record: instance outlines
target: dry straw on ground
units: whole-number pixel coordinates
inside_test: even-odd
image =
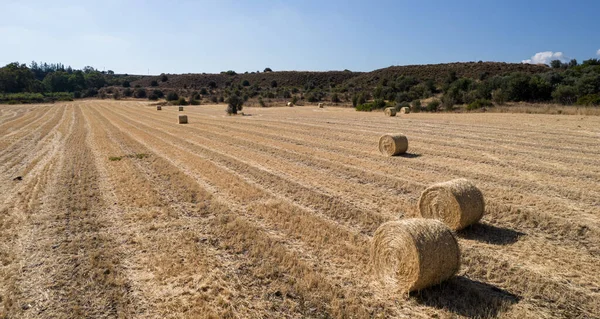
[[[389,108],[385,108],[384,112],[386,116],[390,116],[391,117],[396,116],[396,112],[395,108],[391,107],[387,107]]]
[[[179,106],[179,111],[184,111],[184,107],[183,106]]]
[[[410,112],[410,108],[408,107],[403,107],[400,109],[400,113],[403,114],[409,114]]]
[[[408,140],[406,136],[398,133],[394,134],[386,134],[380,137],[379,142],[379,149],[382,154],[388,156],[393,156],[401,154],[406,153],[408,146]]]
[[[466,179],[457,179],[446,182],[435,184],[427,188],[421,195],[418,205],[421,217],[428,218],[433,218],[441,220],[453,230],[459,230],[464,228],[479,221],[484,213],[485,205],[483,195],[479,189],[472,183]]]
[[[374,273],[384,284],[393,286],[400,292],[416,291],[439,283],[451,277],[458,271],[460,264],[460,250],[457,242],[449,228],[440,221],[432,219],[407,219],[403,220],[387,222],[380,226],[375,233],[371,245],[371,266]]]
[[[188,120],[187,115],[180,115],[178,116],[179,124],[188,124]]]

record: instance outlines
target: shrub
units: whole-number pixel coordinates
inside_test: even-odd
[[[221,103],[225,101],[224,97],[222,96],[221,95],[218,99],[219,103]]]
[[[200,90],[200,94],[203,95],[208,95],[208,92],[206,88],[201,88]]]
[[[90,88],[85,92],[84,97],[94,97],[98,95],[98,91],[97,90],[93,88]]]
[[[259,97],[258,100],[259,105],[262,107],[266,107],[266,105],[263,99],[261,98],[263,97]]]
[[[411,102],[411,111],[420,110],[421,106],[422,106],[421,101],[420,99],[416,99]]]
[[[243,80],[242,82],[242,86],[246,87],[249,86],[250,86],[250,82],[247,80]]]
[[[192,105],[201,105],[201,101],[198,99],[191,99],[189,104]]]
[[[135,91],[134,96],[136,98],[145,98],[147,97],[147,93],[145,89],[142,89],[140,88]]]
[[[578,105],[582,105],[589,106],[593,105],[597,106],[600,105],[600,94],[589,94],[591,95],[586,95],[578,98],[576,104]]]
[[[168,79],[167,75],[163,73],[163,74],[160,75],[162,83],[163,82],[167,82],[168,80]]]
[[[370,103],[365,103],[357,105],[356,108],[357,111],[371,111],[377,109],[381,109],[386,107],[386,102],[382,99],[377,99]]]
[[[177,93],[175,92],[169,92],[166,97],[166,100],[169,101],[174,101],[179,99],[179,97]]]
[[[559,85],[552,94],[553,99],[559,103],[563,104],[564,105],[569,105],[574,103],[577,99],[576,89],[574,87],[566,85]]]
[[[268,67],[264,69],[264,72],[272,72],[272,69]]]
[[[341,102],[341,101],[337,93],[333,93],[332,97],[331,98],[331,99],[333,103],[337,103]]]
[[[276,80],[272,80],[271,82],[271,86],[272,88],[276,88],[278,85],[277,81]]]
[[[131,97],[133,95],[133,91],[129,88],[127,88],[123,91],[123,95],[127,97]]]
[[[211,98],[211,102],[216,104],[218,103],[218,99],[217,96],[212,96]]]
[[[497,89],[493,91],[492,92],[492,101],[498,105],[504,105],[507,99],[507,94],[501,89]]]
[[[78,99],[82,97],[82,93],[79,91],[75,91],[73,94],[74,98]]]
[[[121,92],[119,90],[115,90],[113,94],[113,98],[116,100],[119,100],[121,97]]]
[[[130,86],[130,82],[128,81],[123,81],[122,86],[126,88],[129,88]]]
[[[158,98],[162,98],[164,97],[164,93],[160,90],[156,89],[154,90],[153,90],[152,94],[155,94]]]
[[[156,80],[152,80],[150,85],[153,87],[155,87],[159,86],[158,82]]]
[[[485,107],[489,107],[493,106],[492,102],[488,100],[484,99],[478,99],[467,105],[467,110],[472,110],[479,109]]]
[[[431,101],[427,104],[426,110],[430,112],[436,112],[441,104],[439,100],[435,99]]]
[[[155,101],[159,99],[159,97],[155,94],[153,93],[149,95],[148,98],[150,100]]]
[[[287,99],[291,98],[292,95],[291,95],[290,91],[286,90],[283,93],[283,98]]]
[[[234,94],[230,96],[229,95],[228,102],[227,113],[230,114],[237,114],[237,112],[242,110],[244,102],[242,98],[235,94]]]
[[[454,106],[455,105],[457,101],[456,100],[452,94],[444,94],[442,97],[441,101],[441,105],[445,108],[444,109],[448,111],[453,110]],[[428,109],[429,111],[429,107],[428,105]]]
[[[225,75],[235,76],[237,73],[236,72],[232,70],[227,70],[229,71],[224,71],[220,73],[223,74],[227,74]]]
[[[141,85],[139,84],[137,84],[133,87],[137,88],[141,88]]]
[[[218,88],[217,87],[217,85],[215,81],[211,81],[208,83],[208,87],[212,89]]]
[[[188,105],[188,103],[184,97],[180,97],[180,98],[172,104],[177,105],[183,106],[184,105]]]
[[[292,101],[291,101],[293,105],[296,105],[298,101],[298,96],[293,96],[292,99]]]

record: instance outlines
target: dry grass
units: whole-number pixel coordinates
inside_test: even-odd
[[[520,114],[411,114],[409,118],[391,118],[334,107],[252,108],[252,116],[226,117],[223,104],[187,110],[195,120],[186,126],[172,123],[178,109],[168,107],[159,112],[138,101],[93,101],[0,108],[0,318],[95,317],[155,318],[344,317],[547,317],[590,318],[599,314],[600,221],[598,216],[600,165],[600,121],[597,117]],[[429,185],[458,178],[469,178],[485,193],[485,214],[480,222],[455,233],[463,255],[457,276],[405,298],[388,290],[370,275],[370,242],[381,224],[417,214],[419,196]],[[399,129],[411,139],[411,152],[399,157],[383,157],[373,146],[382,133]]]

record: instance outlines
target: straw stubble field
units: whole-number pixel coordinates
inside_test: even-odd
[[[380,113],[361,113],[348,109],[306,107],[245,109],[246,116],[225,116],[224,106],[186,106],[189,125],[177,125],[178,108],[166,106],[160,111],[146,102],[95,100],[49,105],[0,106],[0,317],[13,318],[87,317],[158,318],[443,317],[592,318],[600,315],[600,117],[508,114],[414,114],[386,117]],[[382,223],[416,215],[418,197],[429,185],[457,178],[469,178],[484,192],[487,212],[480,223],[455,233],[462,253],[459,275],[442,284],[407,296],[393,292],[372,277],[369,261],[370,240]],[[404,132],[411,142],[407,154],[397,157],[383,157],[376,146],[381,133]]]

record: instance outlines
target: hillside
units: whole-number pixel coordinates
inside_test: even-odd
[[[178,89],[199,89],[203,87],[207,87],[210,82],[215,82],[218,87],[224,87],[228,83],[235,84],[247,80],[252,85],[256,85],[260,87],[269,87],[274,79],[279,86],[292,87],[302,87],[311,82],[317,87],[322,86],[326,87],[330,84],[337,86],[347,84],[358,87],[367,87],[376,85],[379,80],[383,78],[391,79],[401,75],[412,76],[419,80],[432,79],[439,83],[451,71],[455,71],[457,76],[478,79],[482,73],[486,73],[490,76],[509,74],[515,72],[521,72],[529,74],[543,73],[550,69],[546,66],[516,63],[488,62],[470,62],[466,63],[456,63],[421,65],[393,66],[368,72],[333,71],[319,72],[295,71],[285,71],[229,75],[225,74],[168,74],[168,81],[160,82],[160,76],[147,76],[131,83],[148,88],[153,80],[158,81],[161,88]]]

